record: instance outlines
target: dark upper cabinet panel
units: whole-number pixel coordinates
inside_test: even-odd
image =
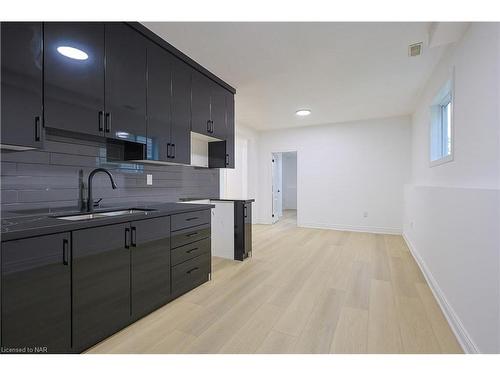
[[[235,111],[234,96],[230,91],[226,91],[225,99],[226,99],[226,156],[226,168],[235,168]]]
[[[1,22],[1,140],[2,144],[23,147],[36,148],[42,146],[42,59],[42,23],[38,22],[17,23],[7,22]]]
[[[171,81],[172,83],[172,67],[173,57],[166,51],[153,43],[149,43],[147,55],[148,65],[147,106],[147,136],[148,140],[147,151],[147,160],[168,161],[168,157],[171,153],[170,139],[171,137],[171,114],[172,92]]]
[[[173,147],[171,157],[172,162],[190,164],[191,152],[191,139],[190,135],[191,119],[191,75],[192,69],[182,62],[175,58],[173,62],[172,87],[172,117],[171,140]]]
[[[200,73],[193,70],[192,77],[192,109],[191,130],[194,132],[212,136],[210,120],[210,106],[211,82],[207,77]]]
[[[72,233],[73,249],[73,270],[72,279],[73,301],[73,339],[74,347],[78,352],[82,351],[127,325],[130,321],[130,231],[129,224],[116,224],[75,231]]]
[[[142,143],[146,143],[146,78],[147,40],[124,23],[105,23],[105,54],[106,58],[105,77],[105,105],[106,109],[105,124],[105,132],[108,137]]]
[[[2,242],[2,263],[1,274],[2,296],[2,346],[8,348],[25,348],[46,347],[48,353],[63,353],[71,351],[71,260],[70,237],[69,233],[57,234],[6,242]]]
[[[163,217],[154,219],[131,222],[131,290],[132,316],[134,319],[139,318],[168,302],[170,295],[170,217]]]
[[[211,91],[211,104],[210,106],[211,110],[212,132],[212,136],[221,139],[226,139],[226,95],[227,91],[215,82],[211,81],[210,83]]]
[[[44,23],[44,79],[44,104],[45,126],[81,133],[95,135],[103,135],[104,87],[104,23],[81,23],[77,22],[65,23]]]

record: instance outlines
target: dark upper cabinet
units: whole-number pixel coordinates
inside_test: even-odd
[[[38,22],[15,23],[9,22],[1,22],[1,141],[2,145],[8,145],[20,149],[41,147],[43,138],[42,115],[42,23]]]
[[[216,83],[210,80],[211,94],[211,102],[210,106],[211,114],[211,125],[212,129],[211,133],[213,137],[220,139],[226,139],[226,96],[227,90],[222,87]]]
[[[227,91],[225,97],[226,107],[226,158],[225,162],[226,164],[226,168],[235,168],[235,111],[234,96],[231,92]]]
[[[192,86],[192,116],[191,131],[220,139],[225,139],[226,135],[226,100],[227,90],[222,87],[199,72],[193,71]]]
[[[147,41],[142,35],[136,32],[130,27],[123,23],[105,23],[105,106],[106,110],[104,122],[104,128],[107,137],[131,141],[131,142],[146,143],[146,75]]]
[[[40,352],[44,352],[44,347],[48,353],[63,353],[71,351],[71,251],[70,246],[71,242],[69,232],[33,238],[3,242],[1,250],[2,263],[1,272],[2,298],[1,310],[2,322],[2,331],[1,342],[3,348],[39,348]]]
[[[75,132],[94,135],[104,135],[104,52],[104,23],[86,23],[72,22],[68,23],[50,22],[44,24],[44,106],[45,126]]]
[[[174,57],[172,68],[172,110],[171,139],[172,149],[170,158],[173,162],[186,164],[190,164],[191,154],[191,139],[190,135],[191,125],[191,75],[192,69],[184,63]]]
[[[73,250],[72,288],[73,296],[73,344],[76,351],[81,352],[94,344],[124,327],[130,322],[130,255],[130,228],[128,223],[124,223],[74,231],[72,234]]]
[[[228,91],[224,91],[224,98],[225,107],[224,116],[225,116],[224,123],[224,127],[221,138],[225,139],[222,141],[213,141],[208,143],[208,154],[209,168],[235,168],[235,141],[234,118],[234,95]]]
[[[193,70],[192,77],[192,109],[191,130],[194,132],[207,135],[212,136],[210,112],[211,90],[211,81],[207,77],[200,73]]]
[[[164,161],[169,160],[171,152],[171,134],[172,80],[172,63],[173,57],[166,51],[157,45],[149,43],[147,53],[148,76],[147,95],[147,137],[148,141],[147,156],[147,160]]]
[[[147,132],[148,146],[147,159],[151,160],[190,164],[190,137],[191,115],[191,69],[164,49],[150,42],[148,46],[148,61]]]
[[[131,292],[132,314],[133,319],[139,318],[149,313],[167,302],[170,298],[170,217],[162,217],[152,219],[132,222],[130,225],[131,235]]]

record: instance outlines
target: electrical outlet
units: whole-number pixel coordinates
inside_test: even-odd
[[[414,221],[410,221],[410,227],[413,228],[414,228]]]
[[[152,174],[147,174],[147,185],[153,185],[153,178]]]
[[[363,213],[363,217],[366,218],[368,217],[368,212],[366,211],[364,212]]]

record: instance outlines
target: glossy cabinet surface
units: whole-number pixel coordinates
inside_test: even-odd
[[[42,22],[1,22],[1,139],[2,145],[8,145],[31,148],[38,148],[42,146],[43,136],[42,89],[42,66],[43,62],[42,49]]]
[[[153,219],[131,222],[131,290],[132,316],[134,320],[147,314],[168,302],[170,298],[170,217],[163,217]]]
[[[211,81],[210,82],[211,102],[210,107],[212,127],[212,136],[219,139],[224,140],[226,136],[226,90],[215,82]]]
[[[226,153],[225,168],[235,168],[235,110],[234,95],[227,90],[225,94],[226,106],[226,132],[225,136],[226,142]]]
[[[176,58],[174,58],[172,68],[172,107],[171,140],[172,147],[171,160],[176,163],[190,164],[191,154],[191,139],[190,135],[191,127],[191,77],[192,69],[188,66]]]
[[[191,130],[197,133],[212,136],[210,112],[211,88],[211,81],[205,76],[199,72],[193,71],[192,78],[192,107]]]
[[[125,223],[80,230],[72,232],[73,240],[73,339],[74,347],[78,352],[82,351],[127,325],[130,320],[130,233],[129,223]]]
[[[105,23],[105,54],[106,58],[105,77],[105,104],[106,110],[104,122],[104,130],[107,137],[146,144],[146,78],[147,40],[124,23]]]
[[[2,265],[1,272],[2,298],[2,329],[1,342],[3,349],[17,349],[34,350],[30,353],[63,353],[71,351],[71,253],[70,245],[71,241],[69,232],[26,239],[3,242],[1,248]]]
[[[75,132],[94,135],[104,135],[104,79],[105,75],[104,52],[104,23],[92,22],[83,23],[77,22],[50,22],[44,24],[44,98],[45,126]],[[61,48],[68,47],[76,49],[87,55],[64,55]]]
[[[252,204],[249,202],[235,202],[234,216],[235,224],[235,247],[234,260],[242,260],[246,258],[251,254],[252,248]]]
[[[169,161],[171,152],[171,128],[172,86],[172,71],[173,57],[166,51],[153,43],[149,43],[147,51],[148,78],[147,97],[147,137],[148,141],[147,156],[147,160],[164,161]]]

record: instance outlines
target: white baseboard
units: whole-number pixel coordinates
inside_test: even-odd
[[[470,336],[456,313],[447,300],[444,293],[433,276],[423,259],[420,256],[418,252],[404,233],[402,235],[411,253],[416,261],[443,313],[451,328],[464,352],[470,354],[477,354],[481,352]]]
[[[328,224],[320,223],[302,222],[298,222],[297,226],[302,227],[320,229],[327,229],[343,231],[362,232],[382,234],[392,234],[401,235],[402,233],[401,229],[399,228],[376,227],[370,226],[359,226]]]

